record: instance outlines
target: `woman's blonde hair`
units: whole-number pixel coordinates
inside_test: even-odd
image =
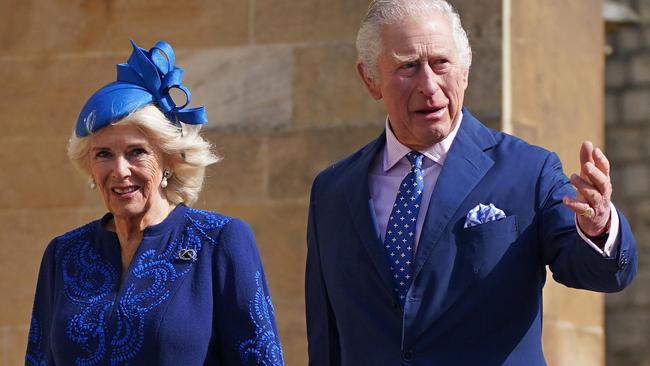
[[[199,134],[200,125],[191,125],[183,124],[179,126],[171,123],[155,105],[148,105],[131,113],[122,119],[112,123],[112,125],[134,125],[148,138],[150,143],[162,153],[165,160],[174,174],[168,179],[168,185],[165,190],[168,200],[174,204],[184,203],[190,206],[197,200],[202,187],[206,166],[218,162],[221,158],[213,153],[211,144]],[[73,132],[67,147],[68,156],[78,170],[85,174],[90,174],[89,161],[90,140],[94,134],[84,137],[79,137]]]

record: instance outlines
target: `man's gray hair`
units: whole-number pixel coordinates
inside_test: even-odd
[[[379,58],[382,51],[382,30],[384,25],[398,22],[408,18],[437,11],[447,15],[451,22],[454,40],[458,53],[461,66],[469,70],[472,60],[472,53],[467,35],[461,24],[460,16],[452,6],[445,0],[373,0],[370,4],[357,35],[356,45],[360,62],[364,64],[366,71],[373,80],[377,79]]]

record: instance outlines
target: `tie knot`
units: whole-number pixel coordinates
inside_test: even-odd
[[[407,152],[406,156],[409,161],[410,161],[412,169],[421,169],[422,167],[423,155],[420,153],[416,151],[412,151],[408,153]]]

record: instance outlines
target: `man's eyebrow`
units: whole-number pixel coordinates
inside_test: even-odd
[[[397,62],[402,63],[418,61],[420,58],[420,56],[414,53],[412,54],[399,54],[395,52],[392,52],[392,58]]]

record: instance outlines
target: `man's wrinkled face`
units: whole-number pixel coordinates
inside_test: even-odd
[[[422,150],[444,139],[453,129],[463,104],[464,93],[468,83],[468,70],[460,64],[459,53],[455,44],[450,19],[442,12],[434,12],[384,26],[382,34],[383,38],[383,47],[378,66],[378,80],[373,80],[361,64],[357,67],[371,95],[376,99],[382,99],[388,114],[390,126],[401,143],[415,150]]]

